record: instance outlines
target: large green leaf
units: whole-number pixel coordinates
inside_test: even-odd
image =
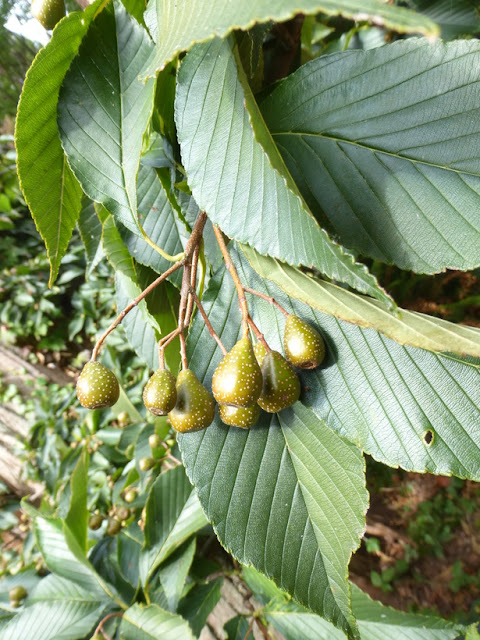
[[[179,616],[168,612],[162,609],[157,605],[144,606],[135,604],[124,613],[120,627],[120,632],[124,640],[195,640],[188,623]]]
[[[439,25],[441,29],[441,35],[444,40],[452,39],[460,35],[471,34],[477,33],[480,29],[480,22],[478,13],[475,9],[474,3],[469,0],[458,0],[454,3],[449,0],[411,0],[411,7],[425,15]]]
[[[0,640],[14,640],[34,638],[38,640],[76,640],[87,636],[101,617],[102,613],[109,603],[73,582],[54,575],[50,575],[43,579],[37,588],[29,597],[28,605],[18,614],[11,619],[7,625],[0,630]]]
[[[327,357],[319,369],[299,373],[304,387],[302,401],[332,428],[378,460],[395,467],[400,466],[408,470],[480,479],[480,359],[449,354],[437,354],[424,349],[403,346],[372,329],[365,329],[313,309],[305,304],[287,297],[278,286],[255,275],[246,260],[242,260],[240,274],[242,280],[258,290],[277,299],[287,309],[321,330],[327,346]],[[252,315],[273,348],[281,350],[284,317],[265,301],[249,296],[248,302]],[[214,309],[219,325],[227,318],[228,311],[218,304]]]
[[[422,273],[436,273],[446,268],[469,269],[480,265],[480,154],[478,150],[480,139],[477,116],[480,105],[480,43],[475,40],[447,43],[431,43],[423,39],[411,39],[369,51],[352,51],[321,57],[305,65],[278,86],[262,103],[262,113],[288,167],[310,207],[317,217],[328,222],[342,243],[367,255]]]
[[[70,530],[85,555],[88,549],[87,542],[87,523],[88,519],[87,500],[87,488],[89,461],[89,457],[87,449],[83,448],[80,456],[70,478],[70,505],[68,513],[65,520],[65,524]]]
[[[230,41],[223,41],[218,38],[207,44],[198,45],[184,58],[179,73],[175,109],[182,158],[187,174],[187,180],[197,203],[227,235],[253,247],[264,255],[270,255],[295,265],[314,266],[330,277],[345,282],[363,292],[387,301],[391,301],[364,265],[359,264],[326,234],[313,217],[300,196],[262,119],[247,83],[241,83]]]
[[[98,16],[92,24],[65,78],[58,105],[58,125],[63,146],[70,165],[86,194],[93,200],[101,203],[128,228],[137,234],[141,233],[137,216],[136,180],[142,146],[142,138],[152,113],[155,83],[152,79],[143,84],[138,78],[139,71],[151,58],[154,47],[146,32],[126,11],[122,4],[115,2],[114,9],[108,8]]]
[[[77,586],[81,587],[97,598],[109,597],[115,600],[115,595],[112,590],[96,571],[87,559],[78,543],[68,528],[62,520],[37,516],[35,519],[34,530],[38,546],[49,570],[59,576],[75,582]]]
[[[101,241],[102,233],[102,226],[95,209],[95,204],[88,198],[85,195],[82,199],[82,206],[78,220],[78,227],[85,250],[87,264],[86,273],[87,278],[92,272],[103,257],[103,253]]]
[[[167,561],[163,563],[159,570],[159,579],[165,594],[168,604],[168,609],[173,612],[177,611],[177,606],[182,594],[189,571],[195,554],[196,544],[196,538],[193,539],[169,557]]]
[[[21,187],[37,227],[46,245],[51,268],[49,285],[52,285],[56,278],[61,260],[66,250],[81,209],[82,191],[68,165],[60,143],[56,120],[58,96],[63,79],[93,19],[105,4],[105,0],[98,0],[84,11],[72,13],[57,26],[48,45],[39,52],[26,76],[16,116],[16,134],[17,164]]]
[[[397,640],[453,640],[465,629],[462,625],[452,623],[435,616],[415,614],[397,611],[373,600],[356,586],[352,584],[352,605],[362,640],[378,640],[388,637]],[[346,636],[339,630],[334,628],[330,623],[295,603],[286,599],[285,595],[270,580],[266,580],[251,568],[244,568],[243,573],[245,580],[255,596],[260,598],[265,604],[265,616],[268,622],[288,640],[342,640]]]
[[[201,507],[195,491],[192,487],[186,475],[183,467],[179,466],[158,476],[149,494],[146,505],[145,540],[145,547],[142,553],[141,574],[144,585],[156,568],[186,540],[194,533],[206,525],[207,521]]]
[[[223,584],[223,576],[204,584],[197,584],[180,603],[179,612],[189,623],[196,637],[200,637],[201,632],[207,621],[207,618],[214,609],[221,597],[221,588]]]
[[[360,20],[370,20],[376,24],[385,26],[400,32],[416,32],[431,36],[438,35],[439,31],[434,22],[424,16],[375,0],[277,0],[274,4],[269,0],[256,0],[256,2],[238,2],[226,3],[222,0],[191,0],[187,2],[179,3],[174,0],[150,0],[145,16],[146,23],[157,44],[155,57],[144,71],[145,75],[153,75],[183,50],[190,49],[193,44],[218,36],[224,37],[236,28],[249,29],[255,22],[282,21],[287,20],[297,13],[313,14],[321,12],[331,15],[341,15],[348,18]]]
[[[141,165],[139,170],[137,182],[138,213],[145,231],[151,240],[169,254],[174,255],[182,252],[189,235],[186,225],[176,213],[159,178],[153,168]],[[144,239],[121,225],[119,231],[131,254],[137,262],[150,267],[159,273],[163,272],[171,266],[159,253],[146,243]],[[178,279],[178,274],[175,274],[177,284],[182,283]]]
[[[395,316],[378,301],[349,291],[331,283],[309,276],[298,269],[259,254],[250,248],[245,246],[243,250],[252,267],[263,277],[273,282],[289,295],[320,311],[365,328],[372,328],[399,343],[440,352],[454,352],[459,354],[480,357],[480,329],[452,323],[439,318],[402,309]]]
[[[364,462],[360,451],[339,437],[309,410],[299,403],[277,415],[263,414],[255,427],[250,430],[225,427],[218,418],[206,431],[177,436],[187,473],[197,490],[200,500],[223,545],[242,563],[251,564],[277,581],[285,590],[350,634],[355,635],[347,578],[347,567],[351,552],[357,548],[364,526],[364,517],[368,502],[364,482]],[[223,268],[210,283],[204,298],[205,309],[228,350],[234,345],[240,330],[240,319],[234,286]],[[221,355],[201,320],[197,317],[189,336],[189,365],[208,387]]]

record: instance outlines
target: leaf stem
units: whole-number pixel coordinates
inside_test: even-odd
[[[139,220],[137,220],[140,231],[145,242],[164,258],[166,260],[170,262],[179,262],[184,258],[185,254],[184,252],[179,253],[173,256],[166,252],[160,247],[148,236]]]
[[[216,225],[213,225],[214,232],[225,261],[225,267],[229,272],[236,287],[239,301],[239,305],[242,315],[242,321],[243,335],[247,337],[248,333],[249,315],[244,288],[241,282],[236,269],[232,261],[220,228]]]
[[[118,612],[114,613],[110,613],[105,616],[99,623],[96,628],[94,632],[94,636],[98,634],[102,633],[106,640],[111,640],[110,636],[103,630],[103,625],[110,619],[114,617],[123,617],[123,612]]]

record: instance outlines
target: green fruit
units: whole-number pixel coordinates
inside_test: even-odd
[[[256,423],[260,414],[260,407],[257,403],[249,407],[237,407],[230,405],[219,405],[219,414],[223,423],[227,425],[248,429]]]
[[[78,400],[83,407],[90,409],[95,409],[113,406],[117,401],[119,397],[119,385],[116,377],[114,373],[104,365],[96,361],[89,361],[85,365],[78,379],[76,387]]]
[[[130,503],[131,503],[136,499],[137,495],[137,491],[135,488],[131,488],[124,494],[124,498],[125,502]]]
[[[27,595],[27,591],[24,587],[20,585],[16,585],[10,589],[8,594],[11,602],[12,606],[19,606],[21,600],[23,600]],[[18,604],[13,605],[14,602]]]
[[[155,464],[155,460],[151,457],[144,457],[139,460],[139,467],[142,472],[144,472],[148,471],[153,468]]]
[[[58,22],[65,16],[65,5],[64,0],[33,0],[31,7],[31,12],[34,18],[36,18],[45,29],[49,30],[53,29]]]
[[[103,516],[99,514],[93,514],[90,518],[88,522],[88,524],[89,528],[93,530],[97,530],[101,527],[103,520]]]
[[[118,519],[114,518],[109,518],[106,530],[106,534],[112,536],[113,536],[119,533],[121,529],[121,523]]]
[[[208,427],[213,420],[215,413],[215,404],[213,398],[205,387],[200,382],[193,371],[189,369],[184,369],[179,374],[177,380],[177,402],[175,407],[169,414],[170,421],[175,430],[181,432],[190,432],[199,430]]]
[[[150,435],[148,440],[150,448],[153,452],[158,452],[158,450],[163,449],[162,439],[157,434],[154,434]]]
[[[167,415],[173,409],[176,403],[176,380],[174,375],[169,371],[165,369],[157,369],[147,382],[143,392],[143,401],[147,409],[156,416]]]
[[[289,315],[286,321],[284,333],[284,349],[287,360],[296,367],[302,369],[313,369],[319,366],[325,357],[325,344],[323,338],[317,330],[301,319],[293,315]]]
[[[130,509],[124,506],[120,506],[116,508],[116,510],[115,515],[118,520],[123,521],[128,520],[131,514]]]
[[[242,337],[223,359],[215,370],[212,381],[212,390],[214,397],[219,404],[228,404],[239,407],[250,406],[256,402],[260,396],[262,385],[262,374],[254,353],[251,341],[248,337]]]
[[[262,409],[270,413],[275,413],[290,406],[296,402],[300,395],[300,382],[296,373],[292,367],[281,354],[275,351],[271,351],[265,355],[262,366],[263,383],[262,392],[258,402]]]
[[[267,355],[267,350],[264,345],[260,342],[256,342],[254,349],[255,356],[258,363],[261,369],[266,353]]]

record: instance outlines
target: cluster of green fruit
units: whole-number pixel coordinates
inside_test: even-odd
[[[226,355],[215,370],[212,381],[212,396],[190,368],[183,369],[176,378],[170,371],[161,368],[154,372],[144,388],[143,399],[146,408],[156,416],[167,415],[175,430],[182,433],[196,431],[208,427],[214,419],[215,409],[214,397],[219,405],[219,415],[224,424],[248,429],[257,422],[261,409],[272,414],[290,406],[300,397],[300,382],[293,366],[302,369],[313,369],[322,362],[325,354],[325,344],[318,331],[296,316],[288,314],[284,334],[284,345],[285,357],[258,341],[254,348],[248,336],[242,337]],[[119,398],[119,384],[113,372],[99,362],[91,361],[85,365],[77,384],[77,396],[82,406],[92,409],[112,406]]]
[[[122,528],[135,514],[135,510],[123,505],[118,505],[111,508],[107,520],[107,524],[105,532],[108,535],[113,536],[119,533]],[[88,525],[91,530],[98,530],[102,525],[104,520],[104,516],[98,512],[94,512],[89,518]],[[137,496],[137,491],[133,488],[126,491],[123,499],[128,503],[133,502]]]
[[[64,0],[33,0],[31,7],[31,12],[34,18],[36,18],[45,29],[49,30],[53,29],[60,20],[64,17],[66,13]]]

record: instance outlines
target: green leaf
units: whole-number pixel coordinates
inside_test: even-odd
[[[176,213],[161,182],[153,168],[141,165],[139,170],[137,182],[138,214],[144,229],[150,239],[170,255],[176,255],[183,251],[183,245],[187,242],[189,234],[185,224]],[[144,239],[120,225],[119,232],[129,251],[136,261],[153,269],[158,273],[162,273],[171,267],[171,262],[166,261],[159,253],[146,243]],[[180,287],[181,280],[175,280]]]
[[[188,595],[180,602],[179,612],[189,623],[195,636],[199,637],[208,617],[219,601],[221,597],[221,589],[223,582],[223,577],[214,580],[206,584],[196,585]]]
[[[400,466],[408,470],[480,479],[480,359],[444,353],[440,354],[399,344],[372,329],[365,329],[315,310],[300,302],[288,298],[279,287],[255,275],[245,260],[241,260],[240,277],[252,287],[278,300],[283,307],[319,329],[327,344],[327,356],[320,369],[300,372],[303,389],[302,401],[332,428],[378,460],[395,467]],[[284,319],[268,302],[249,296],[249,309],[272,348],[281,349]],[[218,306],[214,309],[216,321],[221,324],[229,311]]]
[[[194,640],[194,637],[187,622],[179,616],[168,612],[156,605],[144,606],[135,604],[124,613],[120,627],[120,632],[124,640]]]
[[[186,579],[194,557],[196,545],[196,540],[194,537],[186,546],[179,549],[169,557],[168,561],[162,564],[159,570],[159,578],[167,599],[169,610],[173,612],[177,611],[177,606],[181,598]]]
[[[86,555],[88,548],[87,541],[88,543],[87,525],[88,521],[87,498],[87,488],[89,461],[89,456],[86,448],[83,448],[81,454],[70,478],[70,507],[67,515],[65,521],[66,526],[68,527],[82,551]]]
[[[142,138],[152,113],[155,82],[151,80],[145,83],[139,82],[138,75],[140,70],[150,59],[153,52],[153,45],[146,32],[126,11],[121,3],[115,2],[114,9],[107,9],[94,20],[66,76],[60,95],[58,110],[58,125],[63,146],[70,165],[86,194],[93,200],[101,203],[120,221],[134,233],[141,234],[137,216],[136,180],[142,146]]]
[[[306,0],[294,2],[290,0],[277,0],[273,6],[271,0],[258,0],[254,3],[240,2],[227,4],[221,0],[192,0],[184,5],[172,0],[150,0],[145,15],[145,20],[150,32],[157,43],[156,55],[144,72],[145,75],[154,75],[179,53],[190,48],[195,43],[210,39],[215,36],[225,37],[234,29],[250,29],[255,22],[282,21],[287,20],[297,13],[314,14],[321,12],[331,15],[339,15],[356,20],[370,20],[376,24],[401,32],[416,32],[431,36],[437,36],[439,31],[435,23],[424,16],[411,11],[373,0]]]
[[[467,628],[465,636],[465,640],[479,640],[480,638],[480,633],[478,632],[477,625],[473,624]]]
[[[248,620],[243,615],[238,615],[228,621],[224,626],[224,630],[227,634],[227,640],[245,640],[250,630],[250,626]]]
[[[102,258],[103,254],[101,241],[102,233],[102,226],[95,209],[95,204],[85,196],[82,198],[82,206],[78,221],[78,226],[83,244],[84,244],[87,264],[86,277],[88,278]]]
[[[0,640],[14,640],[25,639],[33,637],[37,640],[76,640],[87,636],[93,629],[94,625],[98,622],[109,603],[73,582],[54,575],[50,575],[44,578],[29,598],[27,605],[4,626],[0,630]]]
[[[374,329],[401,344],[422,348],[438,352],[449,352],[480,357],[480,332],[478,328],[455,324],[436,317],[401,309],[394,315],[378,301],[352,292],[328,282],[314,278],[293,267],[267,257],[262,256],[247,246],[243,246],[242,250],[251,265],[259,275],[275,283],[288,295],[301,301],[322,312],[362,327]]]
[[[352,607],[359,627],[361,640],[376,640],[389,637],[398,640],[452,640],[465,630],[463,626],[432,615],[415,614],[397,611],[373,600],[356,586],[352,584]],[[250,568],[244,568],[243,573],[245,580],[256,597],[260,597],[266,605],[264,610],[267,621],[288,640],[342,640],[346,636],[324,619],[293,602],[288,600],[272,581],[265,580]]]
[[[143,560],[141,567],[141,576],[144,585],[158,566],[195,532],[208,524],[196,494],[189,481],[182,466],[178,466],[168,471],[160,474],[153,485],[149,494],[146,505],[145,536],[145,547],[142,554]]]
[[[478,219],[480,200],[480,157],[478,150],[480,136],[474,123],[480,106],[480,43],[475,40],[433,44],[423,39],[410,39],[368,51],[352,51],[320,57],[303,66],[274,89],[261,105],[266,123],[305,199],[316,216],[327,222],[343,244],[375,258],[421,273],[435,273],[449,268],[467,270],[479,265],[480,225]]]
[[[412,0],[411,5],[415,9],[429,18],[439,25],[441,29],[441,37],[445,40],[452,39],[460,35],[471,34],[477,33],[480,29],[480,23],[479,16],[470,0],[458,0],[454,3],[449,0]]]
[[[49,519],[37,516],[35,519],[34,530],[38,546],[48,568],[57,575],[72,581],[96,597],[103,598],[107,596],[114,599],[115,595],[110,588],[96,572],[85,556],[73,535],[65,524],[59,519]]]
[[[330,277],[347,283],[361,291],[393,303],[364,265],[357,264],[351,255],[344,252],[342,247],[333,242],[312,216],[298,192],[264,124],[247,83],[241,84],[230,42],[217,39],[205,45],[197,45],[185,58],[179,71],[175,110],[177,127],[183,163],[186,169],[188,182],[197,203],[228,236],[253,247],[262,254],[276,257],[295,265],[314,266]]]
[[[360,451],[333,432],[308,409],[298,403],[278,415],[263,414],[255,427],[248,431],[224,426],[218,417],[206,431],[177,436],[187,473],[197,489],[201,503],[222,544],[242,563],[252,565],[277,581],[280,586],[299,600],[354,636],[355,624],[350,611],[347,567],[351,552],[357,548],[364,528],[364,518],[368,501],[364,481],[364,461]],[[203,299],[205,308],[227,349],[236,342],[240,328],[240,316],[235,298],[236,290],[223,269],[210,283]],[[188,337],[189,365],[208,387],[221,355],[201,320],[196,320]]]
[[[59,91],[65,75],[91,22],[104,5],[104,0],[98,0],[84,11],[71,13],[55,30],[49,43],[39,52],[26,76],[17,112],[16,129],[17,166],[22,190],[38,230],[46,245],[51,270],[49,283],[51,287],[56,278],[61,260],[66,250],[81,209],[82,191],[68,165],[60,143],[56,120]]]

